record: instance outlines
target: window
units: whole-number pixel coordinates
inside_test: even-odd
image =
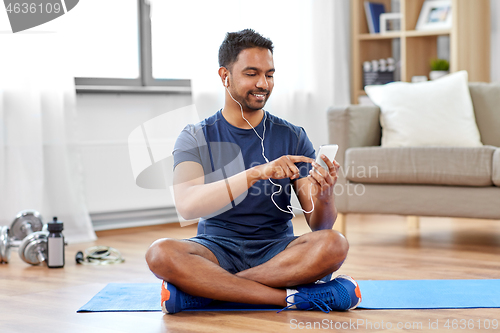
[[[180,79],[162,78],[153,78],[152,72],[151,49],[151,32],[150,7],[147,0],[87,0],[79,2],[78,6],[79,14],[68,18],[65,23],[70,26],[67,32],[71,52],[75,65],[75,81],[78,92],[91,91],[131,91],[190,92],[190,81],[185,78]]]
[[[138,9],[137,0],[86,0],[79,3],[77,9],[81,12],[66,21],[71,25],[73,45],[72,52],[75,65],[75,77],[104,78],[139,79],[139,68],[138,17],[137,13]]]

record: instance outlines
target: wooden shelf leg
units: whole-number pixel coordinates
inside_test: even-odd
[[[420,220],[419,216],[407,216],[407,223],[409,231],[418,231],[419,229],[420,224]]]
[[[336,221],[333,227],[333,230],[335,230],[341,233],[345,236],[346,234],[346,215],[342,213],[339,213],[338,212]]]

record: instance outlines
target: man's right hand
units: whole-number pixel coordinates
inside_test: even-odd
[[[299,178],[300,175],[298,167],[294,164],[301,162],[312,163],[314,160],[311,158],[303,156],[289,155],[284,155],[268,163],[256,166],[250,169],[250,178],[255,181],[263,179],[267,179],[271,178],[276,179],[282,179],[286,178],[295,179]]]
[[[231,201],[247,191],[249,187],[259,180],[272,178],[277,179],[281,179],[285,178],[296,179],[299,177],[299,170],[295,163],[303,162],[312,163],[313,159],[307,157],[288,155],[279,158],[268,163],[256,166],[225,179],[210,183],[205,183],[204,171],[202,166],[198,163],[190,161],[183,162],[176,166],[174,170],[174,195],[177,209],[183,218],[188,220],[210,215],[227,206]]]

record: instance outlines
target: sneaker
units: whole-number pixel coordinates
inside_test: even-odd
[[[342,311],[353,309],[357,307],[361,301],[361,293],[358,284],[351,277],[344,275],[340,275],[326,283],[302,285],[297,287],[297,292],[287,297],[287,301],[290,305],[282,310],[294,307],[300,310],[320,310],[326,313],[333,310]],[[293,302],[288,301],[293,295]]]
[[[161,304],[163,313],[167,314],[171,314],[179,312],[183,310],[194,308],[200,308],[205,306],[213,300],[206,298],[202,297],[198,297],[190,295],[178,289],[172,284],[163,281],[161,291]]]

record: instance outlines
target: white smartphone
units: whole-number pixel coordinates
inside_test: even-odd
[[[323,154],[331,161],[333,161],[339,148],[337,144],[328,144],[326,145],[321,145],[318,152],[316,160],[316,162],[326,170],[328,170],[328,166],[326,164],[320,156]],[[318,172],[317,170],[314,171]]]

